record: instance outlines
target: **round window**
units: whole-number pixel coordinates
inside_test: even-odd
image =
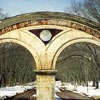
[[[43,30],[40,34],[40,38],[44,41],[49,41],[52,37],[52,36],[51,32],[47,30]]]

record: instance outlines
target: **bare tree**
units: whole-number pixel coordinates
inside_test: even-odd
[[[100,61],[99,63],[100,55],[100,48],[96,46],[91,44],[81,43],[79,44],[75,44],[70,46],[62,52],[58,58],[57,62],[57,66],[56,66],[58,71],[57,76],[57,78],[59,78],[64,81],[73,82],[73,81],[79,83],[77,84],[85,83],[86,86],[88,86],[88,81],[93,81],[95,87],[98,88],[99,86],[98,82],[99,78],[98,75],[99,77],[100,71]],[[60,74],[61,72],[62,74],[62,75]]]
[[[17,83],[21,84],[34,81],[35,79],[35,75],[34,71],[35,67],[35,62],[32,56],[27,49],[26,49],[19,45],[10,43],[3,43],[5,44],[1,44],[0,47],[0,87],[8,85],[10,86],[11,85],[16,85]]]
[[[87,0],[81,1],[73,0],[71,4],[71,6],[69,10],[67,9],[69,8],[65,8],[64,11],[68,13],[77,14],[75,15],[81,16],[86,18],[91,19],[100,23],[100,0]]]
[[[8,14],[7,13],[3,13],[3,9],[1,7],[0,10],[0,20],[4,19],[8,17]]]
[[[73,14],[83,17],[96,21],[96,22],[100,23],[100,0],[84,0],[84,1],[77,1],[77,0],[72,0],[72,2],[71,2],[71,7],[70,8],[65,8],[65,10],[64,10],[67,13],[70,13]],[[91,67],[89,67],[89,70],[90,72],[89,72],[91,76],[88,77],[90,78],[91,80],[93,80],[93,86],[96,86],[97,89],[99,87],[98,80],[99,80],[99,74],[100,74],[100,63],[99,63],[99,59],[100,59],[100,50],[96,46],[89,45],[88,44],[86,45],[87,49],[84,49],[84,46],[83,45],[80,45],[81,46],[81,48],[79,48],[78,50],[81,51],[81,54],[83,54],[84,53],[84,50],[86,51],[89,51],[91,55],[91,57],[90,58],[91,58],[91,60],[89,58],[88,61],[90,61],[90,65]],[[88,57],[90,57],[88,55],[84,55]],[[73,51],[75,50],[75,47]],[[76,54],[76,55],[79,55],[79,54]],[[82,50],[83,48],[84,50]],[[81,48],[82,48],[82,49]],[[87,53],[88,54],[88,53]],[[82,57],[82,56],[81,56]],[[84,58],[84,57],[83,57]]]

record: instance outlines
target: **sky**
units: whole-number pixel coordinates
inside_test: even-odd
[[[70,7],[71,1],[72,0],[0,0],[0,6],[3,10],[4,13],[8,13],[9,16],[13,16],[18,15],[24,13],[36,12],[41,11],[47,11],[60,12],[64,12],[64,10],[66,7]]]

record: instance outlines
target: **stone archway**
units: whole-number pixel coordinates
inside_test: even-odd
[[[27,39],[24,38],[22,34],[24,33],[20,34],[22,33],[18,32],[18,30],[14,32],[9,32],[5,34],[0,37],[0,43],[5,43],[6,42],[11,43],[15,43],[20,45],[26,48],[32,55],[35,60],[36,64],[36,66],[40,66],[41,68],[41,63],[38,55],[35,49],[30,45],[31,41],[29,43],[29,39],[27,42]],[[25,36],[31,39],[33,37],[29,36],[29,37],[27,36],[29,35]],[[38,69],[37,67],[36,69]]]
[[[83,32],[77,31],[74,30],[74,31],[65,32],[64,35],[62,32],[62,35],[61,35],[56,39],[55,40],[51,45],[51,47],[50,49],[52,53],[50,54],[52,58],[51,65],[53,70],[54,69],[55,69],[56,62],[58,57],[63,50],[69,46],[76,43],[81,43],[82,42],[86,43],[90,43],[94,44],[98,46],[100,46],[100,40],[97,38],[93,36],[87,34]],[[53,47],[55,47],[55,49],[51,48]],[[55,44],[59,43],[58,44],[58,45]],[[48,51],[49,53],[49,48]]]
[[[37,75],[37,100],[54,100],[55,98],[54,94],[55,78],[55,73],[57,72],[55,69],[55,67],[56,61],[60,53],[67,47],[72,44],[80,42],[88,42],[93,43],[99,46],[100,46],[100,24],[94,22],[90,20],[73,15],[63,13],[49,12],[39,12],[35,13],[27,14],[20,15],[10,18],[0,21],[0,43],[7,42],[11,42],[19,44],[28,49],[33,56],[35,60],[36,64],[36,69],[35,71]],[[42,34],[43,37],[41,38],[40,34]],[[49,33],[49,38],[48,36]],[[46,39],[47,41],[44,40]],[[43,32],[44,30],[44,34]],[[45,35],[46,33],[46,37]]]

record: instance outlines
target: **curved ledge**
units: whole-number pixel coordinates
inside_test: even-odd
[[[55,75],[57,72],[57,70],[34,70],[34,72],[38,75]]]
[[[15,17],[10,17],[6,19],[0,21],[0,29],[1,29],[14,24],[23,22],[31,20],[32,21],[34,21],[42,19],[52,19],[67,20],[72,21],[85,25],[95,29],[99,31],[100,31],[100,24],[93,21],[92,20],[81,17],[74,15],[66,13],[58,12],[32,12],[34,13],[30,13],[14,16]]]

